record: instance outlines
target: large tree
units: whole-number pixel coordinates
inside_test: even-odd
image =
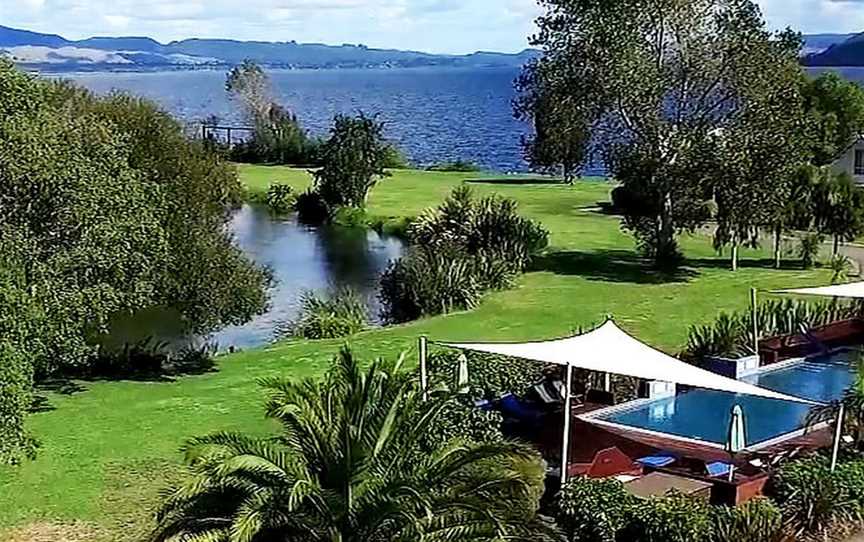
[[[534,45],[543,48],[539,65],[559,95],[570,95],[581,104],[591,120],[592,135],[605,150],[606,161],[612,173],[626,186],[635,185],[653,215],[633,217],[627,221],[658,263],[672,259],[677,255],[676,231],[694,227],[692,207],[699,206],[706,196],[705,152],[711,152],[711,139],[716,130],[734,125],[758,88],[770,93],[787,89],[764,87],[769,77],[757,77],[797,61],[795,52],[783,47],[766,31],[758,7],[749,0],[539,0],[546,11],[538,20],[539,33],[533,38]]]
[[[437,434],[436,423],[451,403],[451,398],[434,395],[425,402],[414,378],[401,368],[401,362],[376,362],[364,371],[349,350],[342,350],[325,380],[294,382],[278,379],[265,382],[272,395],[266,413],[280,424],[281,431],[272,437],[256,437],[226,432],[192,440],[185,448],[191,476],[170,491],[159,515],[155,541],[192,540],[225,540],[305,542],[394,542],[435,541],[490,542],[502,540],[533,542],[553,539],[555,533],[536,516],[543,489],[544,467],[538,455],[526,445],[502,441],[474,442],[458,438],[444,443],[428,436]]]
[[[22,388],[22,381],[90,363],[99,352],[97,336],[108,331],[113,318],[156,306],[176,308],[191,331],[206,332],[228,324],[243,323],[266,307],[267,274],[250,262],[233,243],[224,226],[242,191],[234,168],[186,137],[180,124],[148,102],[124,96],[98,98],[72,85],[54,83],[24,74],[5,61],[0,61],[0,294],[1,376],[2,395]],[[1,421],[17,424],[22,417],[19,413],[0,413]],[[21,401],[3,399],[0,408],[20,409]],[[28,377],[6,376],[24,362]]]

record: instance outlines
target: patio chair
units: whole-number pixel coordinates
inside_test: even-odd
[[[659,468],[670,466],[678,460],[677,456],[669,452],[660,452],[654,455],[638,458],[636,461],[646,467]]]
[[[604,391],[606,390],[591,389],[586,393],[585,402],[600,405],[613,406],[615,403],[613,392]]]
[[[590,478],[606,478],[621,475],[628,475],[639,476],[642,472],[642,466],[634,461],[615,446],[600,451],[596,453],[591,463],[571,463],[568,467],[568,476],[586,476]]]
[[[500,399],[499,403],[499,407],[502,413],[506,416],[522,422],[537,422],[543,417],[543,413],[533,408],[528,404],[521,401],[513,394],[507,394]]]
[[[732,466],[728,463],[717,461],[718,462],[707,463],[705,466],[708,476],[712,478],[718,478],[724,476],[728,476]]]

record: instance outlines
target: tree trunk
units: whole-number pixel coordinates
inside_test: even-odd
[[[839,236],[835,235],[833,238],[833,256],[835,256],[836,257],[839,253]]]
[[[737,235],[733,234],[731,242],[731,270],[734,272],[738,270],[738,248]]]
[[[776,224],[774,232],[774,265],[776,269],[781,269],[781,259],[782,237],[782,227]]]
[[[674,248],[675,240],[674,235],[673,208],[671,193],[666,192],[663,196],[659,218],[659,223],[657,244],[656,251],[656,264],[664,263],[664,259],[670,257],[674,252]]]

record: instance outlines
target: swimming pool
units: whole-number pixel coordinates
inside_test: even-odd
[[[638,402],[630,406],[613,407],[589,416],[592,420],[718,445],[725,442],[731,408],[737,403],[745,413],[747,445],[751,446],[768,441],[803,428],[805,419],[810,409],[808,405],[702,389],[695,389],[670,398]],[[769,389],[819,402],[826,402],[839,398],[852,382],[854,377],[850,359],[859,352],[846,350],[833,353],[827,356],[817,357],[754,375],[743,380]]]

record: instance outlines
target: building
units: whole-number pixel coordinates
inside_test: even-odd
[[[852,176],[856,183],[864,185],[864,138],[859,138],[857,142],[834,164],[834,169],[839,172],[845,172]]]

